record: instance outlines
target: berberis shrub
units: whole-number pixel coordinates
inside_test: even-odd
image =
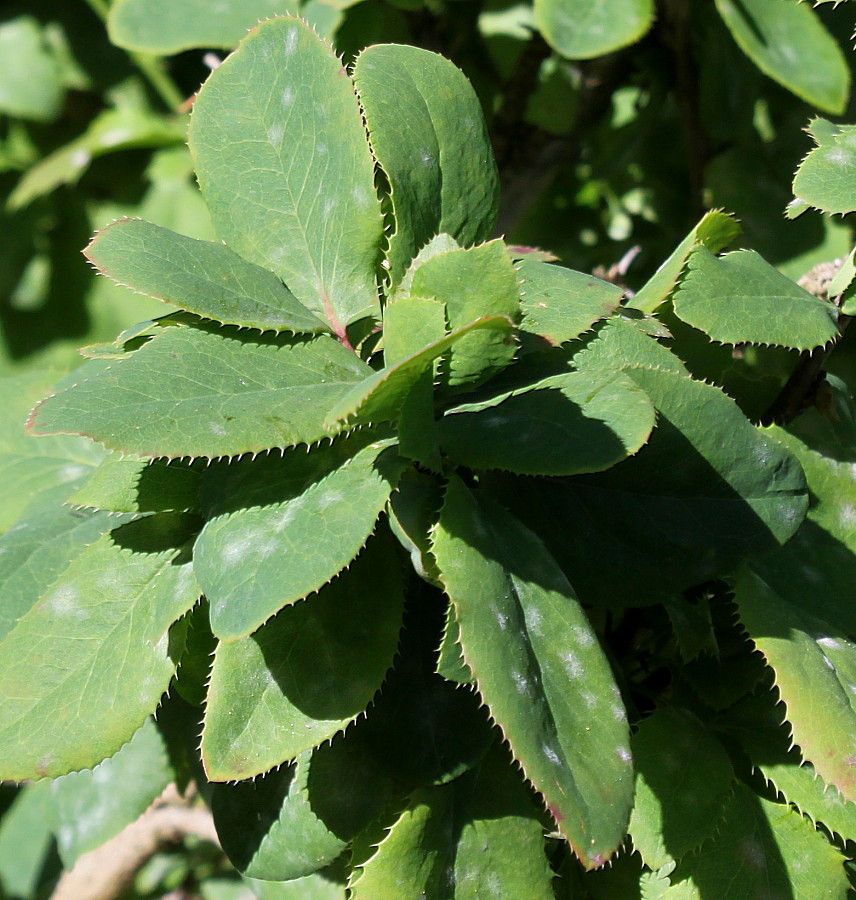
[[[283,17],[261,23],[206,81],[193,106],[189,139],[198,179],[222,243],[194,240],[138,219],[120,219],[98,233],[85,254],[107,278],[172,305],[165,315],[84,350],[87,361],[34,410],[29,425],[44,458],[78,467],[76,493],[46,491],[2,541],[7,603],[0,656],[2,778],[54,778],[58,797],[78,770],[115,765],[155,740],[209,801],[224,850],[245,876],[277,882],[303,878],[336,863],[355,900],[587,897],[845,897],[847,840],[856,838],[856,650],[854,646],[852,429],[843,382],[825,381],[826,413],[810,405],[819,369],[846,324],[853,265],[847,261],[826,294],[797,286],[750,248],[727,252],[740,228],[726,212],[709,211],[639,293],[553,263],[547,253],[494,240],[499,181],[479,102],[462,73],[441,56],[411,46],[370,45],[349,70],[301,19]],[[797,177],[803,207],[842,195],[853,130],[815,120],[816,148]]]

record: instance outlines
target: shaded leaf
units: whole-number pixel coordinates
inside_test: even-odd
[[[316,333],[329,330],[328,326],[301,304],[272,272],[247,262],[221,243],[196,240],[138,219],[122,219],[101,230],[87,248],[84,255],[103,273],[116,282],[148,296],[165,301],[195,314],[221,323],[280,332]]]
[[[70,773],[49,782],[55,809],[53,820],[60,855],[65,869],[70,869],[82,854],[94,849],[113,837],[142,814],[174,778],[164,742],[152,720],[147,720],[133,736],[113,757],[106,759],[91,770]]]
[[[761,71],[810,104],[834,114],[843,114],[848,98],[850,82],[849,67],[840,47],[808,5],[780,0],[716,0],[717,9],[736,42]]]
[[[341,336],[349,322],[378,308],[375,274],[382,234],[382,218],[374,185],[373,162],[352,82],[335,55],[302,20],[281,17],[260,24],[206,81],[194,104],[189,137],[199,181],[219,235],[237,253],[278,275],[300,302],[321,316]]]
[[[95,765],[127,742],[158,703],[175,670],[177,634],[169,627],[197,601],[199,594],[189,565],[177,556],[177,548],[188,539],[189,517],[163,515],[125,525],[100,539],[80,553],[0,643],[0,689],[6,700],[0,735],[1,778],[15,780],[58,775]]]
[[[153,512],[184,512],[197,509],[199,503],[200,471],[181,461],[149,460],[117,453],[110,453],[88,479],[83,486],[69,497],[68,502],[74,506],[138,514]]]
[[[280,460],[270,456],[264,465],[241,466],[236,483],[226,474],[225,491],[234,491],[223,512],[216,509],[198,537],[194,549],[194,571],[211,605],[211,624],[214,634],[225,641],[248,635],[279,610],[317,590],[350,564],[369,538],[405,463],[386,442],[374,442],[360,449],[348,458],[349,442],[343,442],[326,452],[320,450],[310,455],[296,450]],[[239,509],[230,505],[237,500]]]
[[[444,585],[454,604],[464,657],[494,718],[500,725],[527,777],[541,794],[564,836],[587,868],[602,865],[615,850],[625,834],[632,794],[628,725],[609,666],[568,582],[539,539],[500,507],[484,497],[475,497],[458,479],[452,479],[434,536],[434,551]]]
[[[710,896],[730,900],[756,900],[760,897],[781,895],[801,900],[818,897],[842,900],[847,897],[848,885],[842,857],[803,817],[785,805],[775,804],[756,796],[746,787],[738,784],[717,836],[703,846],[699,853],[680,862],[672,880],[691,879],[702,897]]]
[[[655,420],[654,410],[646,394],[618,369],[577,372],[550,377],[533,385],[479,403],[467,404],[451,409],[439,422],[440,440],[445,451],[451,458],[472,468],[502,469],[522,474],[569,475],[606,469],[639,450],[651,433]]]
[[[835,305],[814,296],[783,275],[754,251],[742,250],[718,258],[702,246],[692,251],[687,262],[686,272],[674,297],[673,306],[675,314],[685,322],[709,335],[715,341],[730,344],[754,343],[775,345],[804,350],[827,344],[839,336]]]
[[[37,20],[29,16],[17,16],[0,23],[0,112],[14,118],[22,118],[45,122],[52,120],[58,112],[64,93],[61,67],[51,51],[43,29]]]
[[[552,874],[546,860],[539,816],[522,782],[501,751],[495,749],[476,769],[451,783],[419,791],[351,884],[355,900],[397,900],[402,897],[430,897],[434,900],[469,900],[486,896],[517,900],[552,900]]]
[[[56,857],[55,844],[51,821],[54,811],[49,781],[42,781],[22,787],[0,820],[0,888],[6,897],[27,898],[36,896],[44,890],[51,890],[45,882],[60,873],[51,871],[51,856]],[[55,869],[62,868],[57,859]]]
[[[654,18],[654,5],[652,0],[535,0],[535,20],[545,39],[561,55],[571,59],[588,59],[604,55],[639,40],[651,26]]]
[[[396,560],[387,541],[375,539],[349,569],[315,595],[285,609],[249,637],[219,644],[215,655],[202,740],[202,754],[209,779],[219,781],[244,778],[261,773],[332,737],[365,709],[391,665],[398,644],[403,600]]]
[[[697,718],[678,708],[660,707],[641,723],[631,742],[637,772],[636,795],[629,830],[636,850],[652,870],[657,870],[672,860],[679,860],[713,836],[719,819],[732,788],[733,772],[728,755],[718,740]]]
[[[435,234],[447,233],[464,247],[489,239],[493,231],[497,214],[499,189],[497,170],[479,99],[463,74],[449,60],[421,48],[398,45],[370,46],[359,55],[354,66],[354,81],[365,116],[373,152],[389,183],[394,223],[387,250],[392,286],[397,285],[413,257]]]
[[[147,457],[226,456],[317,441],[330,434],[322,425],[327,410],[370,370],[358,357],[324,334],[313,339],[258,336],[249,339],[231,328],[215,329],[171,326],[126,358],[44,401],[33,414],[32,433],[82,433],[115,449]]]

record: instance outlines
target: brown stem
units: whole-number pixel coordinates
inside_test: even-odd
[[[141,866],[157,852],[190,836],[194,836],[219,845],[211,814],[207,809],[186,807],[172,785],[159,800],[134,822],[105,844],[79,857],[72,869],[63,874],[51,896],[51,900],[115,900],[129,887]]]

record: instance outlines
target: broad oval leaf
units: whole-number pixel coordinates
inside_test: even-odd
[[[378,308],[378,292],[375,276],[382,236],[382,219],[374,182],[374,166],[353,84],[338,59],[306,23],[286,16],[260,24],[207,80],[194,103],[189,141],[201,187],[219,235],[237,253],[277,274],[300,302],[327,321],[339,336],[352,320]]]
[[[604,55],[639,40],[648,30],[654,19],[654,0],[535,0],[534,8],[536,23],[547,42],[561,55],[571,59],[588,59]]]
[[[499,180],[480,102],[463,73],[444,57],[417,47],[397,45],[377,45],[362,51],[354,66],[354,81],[363,110],[374,155],[389,182],[394,223],[387,250],[392,286],[397,285],[411,260],[436,234],[447,233],[464,247],[489,239],[493,231],[498,210]]]
[[[586,868],[601,866],[613,854],[625,835],[633,791],[628,724],[609,665],[568,581],[535,534],[490,500],[476,497],[455,477],[450,483],[432,544],[443,583],[454,604],[463,656],[490,711],[502,729],[527,778],[543,796],[550,813]]]
[[[62,433],[84,434],[112,449],[148,457],[218,457],[314,442],[330,435],[323,423],[327,410],[372,370],[355,355],[324,334],[313,339],[258,336],[251,339],[231,328],[170,327],[126,358],[44,401],[34,412],[30,427],[34,434]]]
[[[783,275],[754,251],[743,249],[718,258],[701,245],[690,254],[684,275],[673,300],[674,313],[686,323],[708,334],[714,341],[730,344],[755,343],[807,350],[829,343],[838,337],[837,310],[833,304],[814,296]]]
[[[202,755],[208,778],[217,781],[241,779],[262,773],[331,738],[365,710],[393,662],[402,622],[403,590],[395,556],[389,541],[374,539],[351,567],[317,594],[283,610],[251,636],[230,642],[221,642],[216,650],[209,691],[202,742]]]
[[[451,409],[439,422],[441,445],[452,459],[472,468],[505,470],[521,474],[568,475],[604,470],[638,451],[648,438],[655,423],[654,409],[646,393],[618,369],[577,372],[549,377],[529,387],[510,392],[480,403],[470,404]]]
[[[258,459],[242,467],[247,475],[233,486],[238,507],[231,503],[207,522],[194,545],[194,571],[211,606],[211,624],[214,634],[227,641],[248,635],[283,607],[316,591],[351,563],[366,543],[406,462],[385,442],[374,442],[343,461],[341,448],[351,446],[347,440],[325,452],[319,449],[310,455],[297,449],[281,459],[270,457],[261,466]],[[225,489],[232,489],[227,471]]]
[[[833,124],[822,119],[815,119],[810,123],[809,130],[818,146],[811,150],[799,167],[794,178],[793,189],[799,205],[808,204],[830,214],[845,214],[856,210],[856,125]]]
[[[525,787],[502,751],[494,748],[476,769],[448,784],[418,791],[372,855],[363,865],[351,882],[354,900],[398,900],[403,897],[429,897],[433,900],[475,900],[487,897],[509,900],[553,900],[552,873],[546,859],[539,816]]]
[[[716,0],[717,9],[737,43],[761,71],[810,104],[834,114],[844,113],[850,85],[849,67],[841,49],[809,5],[788,0]]]
[[[295,764],[237,785],[216,784],[212,793],[212,810],[219,837],[231,861],[245,876],[278,881],[303,877],[322,868],[340,855],[350,841],[380,815],[393,796],[394,786],[379,757],[367,743],[361,723],[357,723],[345,733],[336,736],[331,742],[299,756]]]
[[[138,219],[123,219],[109,225],[99,232],[84,252],[88,259],[104,274],[116,282],[148,296],[165,301],[197,315],[220,323],[278,332],[313,333],[329,331],[329,327],[300,303],[273,273],[246,261],[223,244],[193,239]]]
[[[151,54],[170,55],[197,47],[233,48],[247,32],[261,20],[296,10],[300,0],[228,0],[214,4],[207,0],[116,0],[110,7],[107,23],[111,41],[120,47]]]
[[[125,525],[96,541],[80,554],[0,643],[0,690],[4,699],[4,715],[0,730],[0,777],[14,781],[53,776],[92,766],[116,752],[154,711],[175,670],[177,649],[171,627],[200,597],[190,565],[177,557],[177,548],[187,540],[191,519],[165,514]]]

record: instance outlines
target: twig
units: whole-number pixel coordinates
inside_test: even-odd
[[[51,896],[51,900],[114,900],[128,888],[140,867],[159,850],[193,836],[219,845],[211,814],[207,809],[187,807],[172,785],[159,800],[134,822],[105,844],[79,857],[72,869],[63,874]]]

